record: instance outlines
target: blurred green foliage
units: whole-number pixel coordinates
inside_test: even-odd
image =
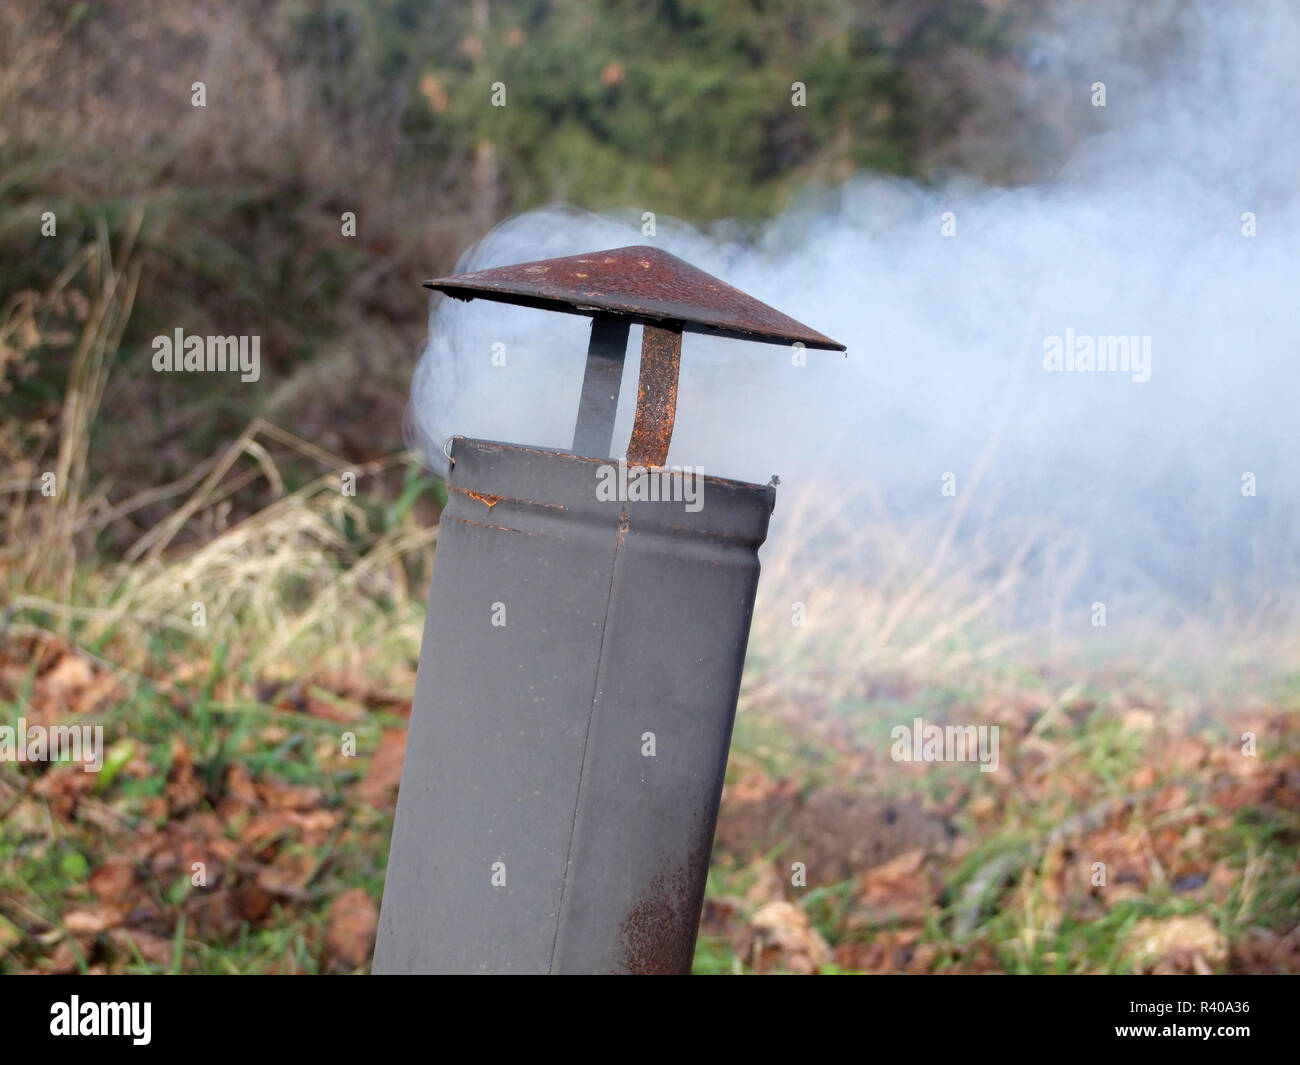
[[[953,79],[937,85],[935,57],[969,50],[987,70],[1010,48],[1016,22],[1007,6],[963,0],[935,3],[846,0],[529,0],[434,6],[405,0],[313,10],[296,23],[305,51],[339,78],[328,91],[335,104],[342,93],[371,106],[374,89],[419,69],[399,115],[406,141],[455,158],[487,158],[489,173],[476,175],[479,182],[500,181],[501,190],[475,189],[507,211],[519,210],[558,199],[594,209],[629,205],[696,220],[770,215],[795,186],[812,178],[840,181],[865,168],[896,174],[917,174],[926,147],[950,136],[975,102]],[[496,86],[504,86],[505,106],[492,105]]]

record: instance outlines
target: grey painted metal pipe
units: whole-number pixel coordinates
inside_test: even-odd
[[[690,968],[759,569],[757,555],[774,501],[774,489],[714,479],[703,483],[703,507],[692,513],[689,504],[598,499],[599,462],[570,455],[458,438],[453,442],[449,505],[444,512],[374,964],[375,972],[682,972]]]
[[[595,319],[573,453],[457,437],[451,442],[448,504],[443,512],[373,967],[374,972],[685,973],[691,965],[758,578],[758,557],[775,499],[775,489],[663,467],[672,432],[682,332],[706,332],[830,349],[838,344],[657,249],[631,248],[472,274],[430,283],[462,299],[477,296],[592,315]],[[629,454],[640,466],[574,452],[608,448],[618,392],[617,368],[628,320],[645,324],[636,422]]]

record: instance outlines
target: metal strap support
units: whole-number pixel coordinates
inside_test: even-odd
[[[597,314],[593,319],[587,358],[572,447],[573,452],[588,457],[603,458],[610,456],[615,417],[617,409],[630,325],[628,318]]]
[[[633,429],[626,460],[629,465],[660,467],[665,464],[674,426],[679,374],[682,337],[682,328],[666,328],[646,323],[644,327],[640,367],[637,405]]]

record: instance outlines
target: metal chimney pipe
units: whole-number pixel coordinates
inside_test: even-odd
[[[685,973],[690,971],[759,570],[757,555],[775,499],[775,488],[707,476],[694,505],[683,472],[663,469],[672,432],[683,331],[839,350],[843,347],[668,254],[651,248],[627,248],[440,279],[429,286],[460,298],[483,298],[590,315],[593,324],[572,452],[455,437],[451,462],[373,968],[375,972]],[[634,320],[644,325],[637,409],[626,464],[608,458],[628,330]]]

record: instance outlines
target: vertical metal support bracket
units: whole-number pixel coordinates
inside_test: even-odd
[[[660,467],[665,464],[674,425],[679,375],[682,335],[681,327],[666,328],[646,323],[644,327],[635,420],[627,454],[628,465]]]
[[[593,319],[586,364],[573,441],[572,451],[580,455],[599,458],[609,457],[611,451],[613,431],[629,334],[630,322],[627,318],[598,314]]]
[[[644,323],[635,420],[627,454],[628,465],[660,467],[665,463],[673,431],[679,377],[682,336],[681,326],[665,327]],[[594,315],[572,449],[577,454],[590,457],[607,457],[610,453],[630,325],[628,318],[602,314]]]

